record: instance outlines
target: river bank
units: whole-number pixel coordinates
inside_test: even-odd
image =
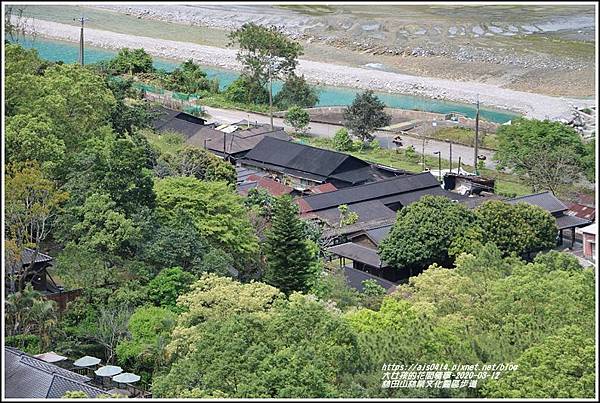
[[[315,84],[381,91],[473,104],[479,96],[480,105],[520,113],[530,117],[557,119],[571,117],[573,106],[583,107],[593,105],[596,101],[553,97],[537,94],[511,90],[492,85],[473,82],[445,80],[372,70],[311,61],[301,60],[298,67],[298,73],[304,74],[309,81]],[[200,64],[240,71],[242,67],[236,59],[236,50],[140,36],[129,35],[94,29],[86,29],[85,38],[86,43],[93,46],[114,50],[125,47],[136,48],[142,47],[153,56],[177,60],[191,59]],[[44,37],[75,42],[79,40],[79,28],[65,24],[33,19],[29,21],[28,30]]]

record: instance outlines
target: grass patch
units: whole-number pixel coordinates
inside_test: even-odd
[[[140,131],[148,140],[150,144],[158,149],[162,153],[170,153],[174,154],[181,150],[184,146],[185,142],[184,136],[179,133],[173,132],[157,133],[152,130],[148,129],[144,129]]]
[[[216,108],[240,110],[248,112],[261,113],[269,113],[269,106],[262,104],[250,104],[233,102],[227,99],[225,95],[221,93],[218,94],[210,94],[200,98],[199,102],[203,106],[207,106]]]
[[[445,128],[442,128],[427,136],[441,141],[450,140],[454,143],[474,147],[475,132],[473,129],[458,127],[449,127]],[[498,141],[495,134],[485,134],[480,131],[479,142],[480,147],[495,150],[498,148]]]

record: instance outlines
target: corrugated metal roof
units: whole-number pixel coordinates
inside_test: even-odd
[[[576,216],[580,218],[587,219],[593,221],[595,218],[595,208],[578,203],[573,203],[569,205],[569,210],[565,214]]]

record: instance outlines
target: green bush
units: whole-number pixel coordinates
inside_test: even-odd
[[[335,134],[333,140],[334,146],[336,150],[341,151],[351,151],[354,149],[352,140],[346,128],[340,128]]]
[[[225,91],[226,98],[232,102],[243,103],[268,104],[269,100],[269,94],[267,90],[256,81],[244,74],[243,74],[232,83],[229,86]]]
[[[33,355],[42,353],[41,348],[41,341],[40,337],[36,335],[26,334],[20,334],[22,335],[8,336],[5,339],[5,345],[8,346],[14,347],[29,354]]]
[[[274,98],[274,104],[282,110],[288,109],[294,105],[304,108],[312,108],[318,103],[319,97],[316,89],[308,84],[303,76],[290,75],[284,83],[281,90],[278,92]]]

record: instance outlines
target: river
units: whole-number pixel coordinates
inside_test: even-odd
[[[476,111],[475,107],[471,105],[406,95],[376,92],[377,95],[388,107],[442,113],[457,112],[474,119]],[[20,40],[22,46],[36,49],[42,58],[52,61],[62,61],[66,63],[74,63],[78,61],[78,45],[74,43],[40,38]],[[317,86],[319,93],[319,101],[318,106],[338,106],[351,104],[358,91],[357,89],[325,86]],[[209,78],[218,78],[221,90],[225,88],[239,76],[238,72],[206,66],[202,66]],[[110,50],[86,46],[85,51],[85,62],[90,63],[111,59],[117,53]],[[482,108],[479,113],[482,119],[498,123],[504,123],[517,117],[518,115],[486,108]],[[171,71],[179,65],[178,61],[154,58],[154,68]],[[281,89],[282,82],[274,82],[273,87],[275,94]]]

